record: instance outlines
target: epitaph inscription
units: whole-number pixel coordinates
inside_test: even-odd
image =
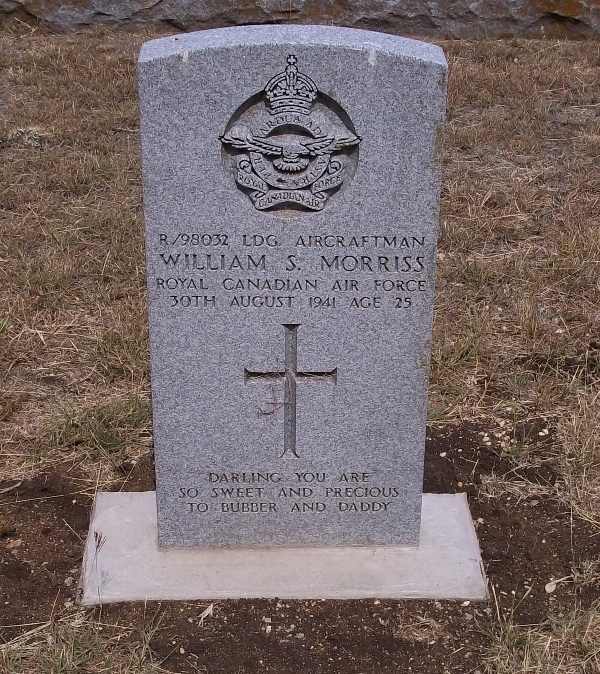
[[[258,100],[253,104],[245,103],[234,115],[220,139],[228,153],[238,187],[247,193],[257,210],[280,210],[320,211],[334,191],[341,187],[350,170],[354,172],[357,159],[356,148],[362,139],[346,126],[332,104],[328,105],[312,79],[298,70],[296,55],[288,55],[285,71],[276,75],[268,82]]]

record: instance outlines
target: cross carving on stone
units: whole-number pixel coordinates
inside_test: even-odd
[[[245,369],[245,384],[255,380],[284,380],[284,449],[279,459],[289,453],[298,458],[296,443],[296,418],[297,408],[296,379],[307,379],[315,381],[323,380],[337,382],[337,367],[329,371],[313,372],[297,371],[297,335],[300,324],[283,324],[285,337],[285,359],[283,371],[263,372],[256,372]]]

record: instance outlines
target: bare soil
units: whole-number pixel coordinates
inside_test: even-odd
[[[154,620],[161,622],[149,645],[166,671],[216,673],[313,671],[350,673],[414,671],[424,674],[473,671],[480,667],[497,611],[524,625],[542,622],[549,612],[576,602],[589,607],[597,596],[597,587],[571,582],[559,583],[555,592],[547,593],[543,587],[552,579],[571,577],[580,560],[600,557],[600,538],[592,525],[578,518],[553,499],[487,495],[482,485],[492,476],[514,472],[514,465],[480,442],[483,431],[468,423],[459,426],[429,429],[424,487],[430,493],[452,493],[463,490],[467,492],[493,594],[491,603],[464,605],[458,602],[366,600],[356,601],[220,601],[202,622],[199,617],[207,605],[197,602],[168,602],[139,605],[111,605],[91,611],[104,623],[124,625],[138,632]],[[73,471],[42,474],[1,495],[0,556],[3,598],[0,608],[0,637],[8,642],[23,630],[23,625],[43,623],[54,612],[67,612],[75,600],[80,561],[89,522],[90,501]],[[135,465],[120,465],[124,480],[114,488],[140,491],[153,489],[153,468],[149,456]],[[550,466],[526,469],[528,480],[551,486],[557,478]]]

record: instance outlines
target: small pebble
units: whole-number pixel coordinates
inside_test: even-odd
[[[300,632],[295,635],[295,638],[300,639],[304,639],[305,636],[304,633]]]
[[[440,452],[440,457],[444,458],[445,457],[447,456],[447,452],[442,452],[441,454]]]

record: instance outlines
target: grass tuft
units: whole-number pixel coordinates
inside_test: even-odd
[[[579,607],[555,612],[540,624],[532,627],[515,624],[512,614],[506,615],[499,615],[492,636],[492,644],[488,651],[486,661],[486,674],[596,674],[600,669],[600,602],[586,610]]]
[[[149,401],[136,397],[112,400],[77,409],[65,409],[58,413],[55,425],[48,433],[46,445],[42,447],[43,451],[69,455],[76,453],[79,462],[104,460],[111,465],[121,463],[147,444],[151,431],[151,413]]]
[[[118,626],[92,622],[83,615],[71,620],[55,620],[39,625],[9,642],[0,645],[0,674],[98,674],[102,672],[118,672],[122,674],[158,674],[165,671],[156,660],[149,646],[155,627],[144,628],[141,634],[136,634],[134,630]]]

